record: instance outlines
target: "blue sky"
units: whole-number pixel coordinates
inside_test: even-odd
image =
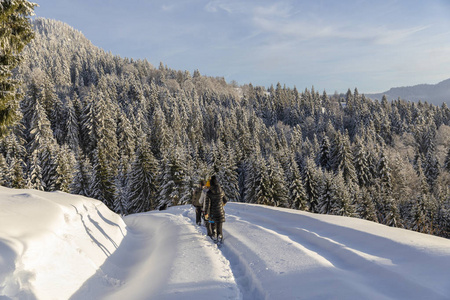
[[[147,60],[158,68],[160,61],[172,69],[193,71],[197,68],[203,75],[224,77],[229,82],[234,79],[240,84],[250,83],[267,87],[278,82],[290,87],[296,86],[300,90],[314,86],[316,90],[332,93],[357,88],[361,93],[382,92],[392,87],[413,85],[423,83],[435,84],[450,77],[450,0],[341,0],[281,1],[251,0],[125,0],[35,0],[39,6],[35,10],[36,16],[60,20],[79,30],[95,45],[122,57]]]

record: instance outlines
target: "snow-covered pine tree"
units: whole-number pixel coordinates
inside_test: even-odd
[[[0,153],[0,186],[7,186],[8,179],[7,178],[11,176],[9,176],[8,167],[6,161],[2,153]]]
[[[116,187],[114,199],[114,212],[115,212],[121,215],[128,215],[129,199],[129,173],[132,170],[125,170],[121,162],[119,169],[118,174],[115,180],[115,187]]]
[[[53,133],[51,129],[51,125],[42,106],[39,101],[34,101],[34,107],[32,107],[30,123],[29,134],[30,140],[27,148],[29,153],[36,151],[40,152],[43,147],[50,144],[55,144],[56,142],[53,137]]]
[[[323,174],[321,187],[319,191],[319,195],[317,207],[317,212],[321,214],[333,214],[334,210],[336,212],[337,202],[335,190],[335,184],[333,179],[333,175],[327,171],[324,171]]]
[[[43,147],[38,149],[38,153],[39,163],[41,167],[42,173],[42,183],[45,191],[56,191],[57,167],[56,159],[57,155],[57,148],[58,146],[54,143],[51,144],[47,144],[43,145]]]
[[[418,194],[411,211],[410,216],[409,223],[409,227],[416,231],[431,234],[433,231],[432,219],[432,215],[434,210],[431,205],[431,201],[429,201],[429,194]]]
[[[378,220],[374,200],[373,202],[373,197],[369,189],[365,187],[363,187],[360,191],[359,198],[356,204],[356,214],[362,219],[371,221],[378,222]]]
[[[83,195],[88,197],[92,197],[93,193],[91,188],[92,186],[93,168],[88,158],[84,154],[83,156],[78,157],[76,167],[76,172],[71,185],[71,192],[75,194]]]
[[[365,145],[362,142],[358,135],[355,138],[354,154],[353,155],[354,159],[353,164],[354,165],[357,179],[360,186],[368,186],[371,182],[371,173],[369,167],[368,156]]]
[[[448,172],[450,172],[450,147],[448,147],[447,155],[446,156],[443,167],[444,167],[444,169]]]
[[[320,148],[317,162],[319,166],[321,166],[323,170],[328,170],[328,172],[331,168],[330,149],[330,143],[328,137],[329,136],[324,135],[322,139],[320,144]]]
[[[171,137],[170,131],[167,125],[165,116],[163,112],[159,106],[157,106],[153,114],[152,118],[152,123],[150,126],[152,129],[151,137],[150,138],[151,148],[154,155],[158,160],[162,159],[163,152],[167,150],[170,145]]]
[[[336,203],[335,209],[333,213],[337,215],[344,216],[352,217],[355,211],[352,196],[350,192],[354,185],[355,184],[348,184],[346,181],[342,172],[340,172],[333,178],[334,184],[334,192]]]
[[[244,192],[244,202],[249,203],[256,203],[256,197],[257,191],[262,183],[262,179],[265,168],[265,162],[260,153],[256,152],[251,156],[246,159],[245,164],[245,171],[246,177],[245,175]]]
[[[65,126],[66,124],[65,125],[67,118],[67,114],[64,108],[67,104],[65,106],[62,102],[58,97],[55,97],[52,110],[51,111],[50,117],[49,117],[54,137],[60,146],[64,143],[67,130]]]
[[[114,197],[115,193],[114,178],[111,174],[109,170],[109,166],[103,151],[94,149],[93,173],[90,190],[91,190],[91,197],[101,201],[111,209],[113,209],[114,205]]]
[[[431,189],[432,188],[433,188],[438,177],[440,173],[440,168],[438,160],[435,155],[434,151],[429,150],[426,154],[425,158],[423,162],[423,171],[426,178],[427,182]]]
[[[266,171],[263,175],[263,180],[264,184],[261,190],[261,195],[266,194],[262,198],[264,202],[258,201],[260,203],[267,205],[281,207],[288,207],[287,195],[288,197],[288,186],[285,180],[285,176],[284,172],[279,163],[273,156],[269,156],[266,162]],[[265,191],[263,190],[265,187]]]
[[[236,202],[240,200],[238,177],[236,157],[233,148],[227,146],[227,149],[222,156],[222,166],[218,173],[219,181],[229,201],[236,201]]]
[[[384,224],[393,227],[403,227],[403,223],[401,219],[398,206],[394,199],[389,197],[390,196],[385,196],[388,198],[383,199],[384,209],[383,225]]]
[[[308,211],[309,207],[308,206],[308,199],[307,201],[306,193],[301,174],[299,170],[296,162],[293,157],[291,160],[291,170],[292,170],[290,183],[289,190],[289,198],[292,203],[292,207],[299,210]]]
[[[190,199],[190,189],[189,185],[186,181],[187,173],[186,175],[185,157],[179,147],[175,147],[177,148],[165,150],[168,152],[163,153],[163,158],[160,165],[160,170],[158,181],[160,184],[160,188],[158,194],[158,201],[157,208],[174,206],[188,203]]]
[[[70,192],[73,179],[75,172],[75,159],[74,155],[68,147],[65,145],[61,146],[57,152],[56,163],[56,168],[55,189],[61,191],[66,192]]]
[[[65,122],[66,133],[65,138],[65,144],[67,144],[70,150],[77,156],[79,155],[78,151],[80,146],[80,126],[77,114],[71,98],[67,97],[66,100],[66,110],[67,110]]]
[[[44,191],[44,187],[42,183],[42,170],[39,164],[39,160],[38,157],[37,152],[33,152],[35,153],[32,153],[31,158],[29,161],[28,173],[27,182],[27,188],[31,189],[40,190]]]
[[[120,144],[118,148],[119,153],[119,159],[122,165],[122,170],[127,170],[131,165],[135,153],[136,143],[136,136],[133,130],[130,122],[127,116],[123,113],[119,113],[117,128],[117,140],[119,144]],[[142,136],[142,142],[146,142],[147,138],[146,136]]]
[[[385,153],[386,152],[381,152],[381,154],[378,163],[377,169],[378,177],[380,180],[380,184],[381,192],[390,197],[392,192],[392,184],[391,169],[389,163],[389,161]]]
[[[318,212],[318,199],[319,199],[322,182],[321,177],[321,170],[316,168],[314,161],[311,157],[308,157],[306,161],[303,177],[304,179],[305,189],[309,204],[309,210],[312,212]]]
[[[92,91],[90,91],[89,95],[82,99],[83,104],[82,105],[83,108],[80,117],[80,138],[81,146],[84,154],[88,155],[91,160],[93,159],[93,152],[96,147],[96,138],[94,128],[94,119],[95,115]]]
[[[146,142],[142,142],[138,148],[135,159],[132,165],[128,183],[128,192],[129,190],[127,213],[136,213],[143,212],[155,209],[157,205],[157,200],[158,184],[157,180],[158,176],[158,164],[149,146]]]
[[[22,160],[17,158],[13,158],[10,165],[10,169],[9,173],[11,174],[10,185],[11,188],[21,189],[26,187],[25,176],[23,169],[24,171],[24,165]]]

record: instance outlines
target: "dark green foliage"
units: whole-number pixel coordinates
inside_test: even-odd
[[[17,90],[20,85],[20,81],[12,78],[12,71],[18,66],[22,59],[21,53],[26,45],[30,42],[33,37],[33,31],[30,23],[29,16],[33,14],[33,11],[36,4],[23,0],[3,0],[0,5],[0,138],[5,136],[9,128],[18,118],[18,102],[22,96]]]

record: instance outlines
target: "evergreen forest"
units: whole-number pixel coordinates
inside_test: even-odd
[[[23,51],[24,61],[15,71],[15,78],[24,82],[19,91],[24,95],[16,112],[21,119],[0,142],[0,184],[6,187],[69,192],[99,199],[115,212],[125,215],[190,203],[192,190],[200,180],[216,174],[229,200],[289,208],[318,213],[354,217],[444,237],[450,238],[450,110],[445,103],[437,107],[424,101],[411,102],[400,99],[388,102],[385,97],[380,101],[372,100],[351,87],[346,94],[330,94],[310,88],[299,90],[278,84],[268,87],[228,83],[221,77],[204,76],[197,70],[191,72],[171,69],[162,63],[157,68],[147,61],[116,56],[95,46],[78,31],[59,21],[38,18],[32,21],[36,36]]]

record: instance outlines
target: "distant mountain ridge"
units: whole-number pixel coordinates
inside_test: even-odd
[[[435,84],[421,84],[413,86],[391,88],[391,89],[385,92],[376,94],[366,94],[369,98],[381,100],[381,99],[385,94],[388,100],[395,100],[399,98],[408,101],[418,102],[419,100],[423,102],[427,102],[431,104],[437,105],[441,106],[444,102],[450,107],[450,79],[448,79]]]

